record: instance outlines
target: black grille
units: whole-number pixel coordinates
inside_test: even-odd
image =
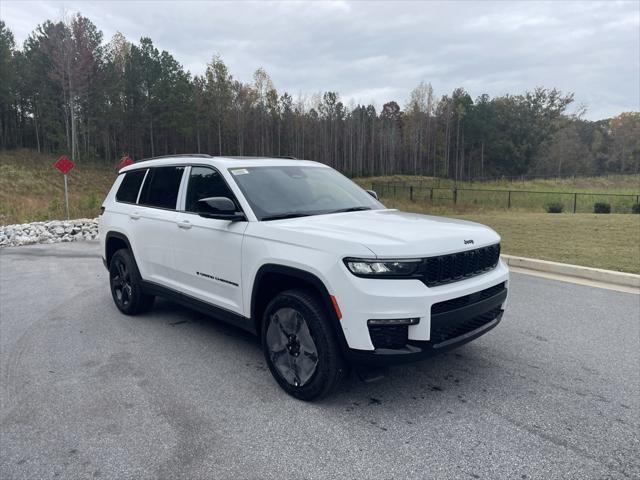
[[[399,349],[404,347],[408,341],[408,325],[369,325],[369,332],[374,348]]]
[[[467,306],[472,303],[475,303],[494,296],[504,290],[505,286],[504,282],[481,291],[472,294],[433,304],[431,310],[432,315],[446,312]]]
[[[483,326],[494,320],[501,313],[501,308],[499,307],[490,311],[467,320],[463,322],[455,323],[444,321],[440,322],[432,321],[431,328],[431,338],[430,340],[434,345],[460,336],[470,332]]]
[[[424,259],[422,274],[423,282],[429,287],[441,285],[461,280],[481,274],[496,267],[498,263],[500,252],[500,244],[493,245],[472,250],[434,257]]]

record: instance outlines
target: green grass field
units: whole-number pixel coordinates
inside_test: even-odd
[[[455,207],[450,200],[441,199],[439,203],[417,199],[414,203],[407,198],[381,198],[387,207],[410,211],[463,218],[489,225],[502,235],[503,253],[636,273],[640,273],[640,215],[548,214],[541,210],[533,212],[517,206],[510,210],[497,206],[501,199],[497,198],[492,202],[475,203],[461,200]],[[0,225],[5,224],[64,218],[63,177],[52,165],[56,156],[44,155],[28,150],[19,150],[0,153]],[[69,177],[71,218],[95,216],[116,175],[116,168],[80,161]],[[637,175],[588,179],[576,179],[576,182],[529,182],[519,185],[527,189],[543,189],[547,191],[581,191],[627,193],[638,192]],[[427,182],[427,177],[393,176],[374,179],[382,181]],[[371,187],[372,178],[355,180],[367,189]],[[514,183],[507,186],[516,191]]]
[[[464,215],[460,217],[488,225],[495,229],[503,237],[503,252],[514,255],[626,272],[640,274],[640,215],[561,214],[557,215],[527,213],[518,215],[501,213],[494,214]]]

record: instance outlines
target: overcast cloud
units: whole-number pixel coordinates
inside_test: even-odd
[[[394,99],[404,106],[410,90],[421,81],[431,82],[438,97],[462,85],[474,98],[483,93],[493,96],[509,93],[520,93],[538,86],[554,87],[575,93],[576,105],[588,106],[587,118],[596,119],[612,116],[624,111],[640,110],[640,2],[447,2],[283,2],[279,3],[131,1],[42,1],[24,2],[1,0],[0,16],[12,31],[20,45],[34,28],[45,19],[61,19],[63,11],[80,12],[91,19],[103,32],[107,42],[116,31],[122,32],[131,42],[148,35],[158,48],[168,50],[193,74],[201,74],[215,53],[220,53],[235,78],[250,82],[254,70],[260,66],[265,68],[279,91],[308,95],[327,90],[337,90],[345,102],[374,102],[377,106]]]

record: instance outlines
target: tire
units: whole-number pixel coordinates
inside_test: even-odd
[[[288,290],[277,295],[268,305],[263,316],[261,337],[266,362],[272,374],[282,389],[292,396],[301,400],[309,401],[321,398],[332,392],[346,373],[345,365],[325,310],[316,294],[306,290]]]
[[[140,274],[133,256],[129,250],[125,249],[120,249],[113,256],[110,262],[109,272],[110,286],[111,291],[114,302],[119,310],[126,315],[134,315],[146,312],[153,306],[154,300],[154,296],[146,294],[143,292]]]

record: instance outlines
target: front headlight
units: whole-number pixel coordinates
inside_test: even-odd
[[[389,259],[375,260],[346,258],[344,261],[348,269],[356,276],[369,277],[410,277],[415,274],[421,262],[419,259]]]

